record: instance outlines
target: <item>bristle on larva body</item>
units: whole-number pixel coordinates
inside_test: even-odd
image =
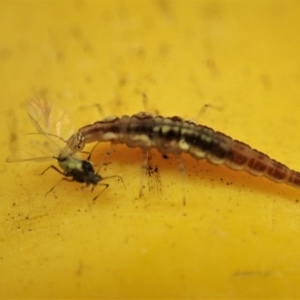
[[[186,153],[197,159],[201,159],[205,158],[213,164],[218,165],[224,164],[230,168],[236,170],[244,170],[253,175],[266,177],[275,182],[284,183],[300,188],[300,173],[292,170],[280,163],[270,158],[265,154],[254,149],[242,142],[235,140],[221,132],[217,132],[210,128],[202,125],[198,125],[191,121],[185,120],[179,117],[170,117],[154,116],[146,112],[141,112],[130,117],[125,115],[121,117],[112,116],[82,128],[68,140],[68,145],[74,152],[82,149],[86,143],[99,142],[110,142],[116,144],[124,144],[130,147],[138,147],[144,150],[149,150],[155,148],[163,154],[171,154],[178,155]]]

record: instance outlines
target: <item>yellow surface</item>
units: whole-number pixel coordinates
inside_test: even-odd
[[[51,194],[45,195],[62,177],[53,171],[38,176],[50,163],[6,163],[4,159],[23,145],[23,137],[33,129],[26,112],[25,100],[37,93],[44,92],[50,99],[68,109],[74,120],[77,128],[108,115],[131,114],[143,110],[195,119],[204,103],[221,106],[222,110],[208,109],[198,121],[245,142],[295,169],[300,170],[299,154],[300,54],[300,1],[81,1],[0,1],[0,68],[1,134],[0,275],[0,298],[30,297],[43,298],[69,297],[132,298],[300,298],[300,191],[240,172],[217,166],[185,156],[186,175],[182,182],[188,205],[182,206],[183,194],[181,176],[175,159],[164,160],[155,150],[150,164],[159,168],[159,174],[144,178],[145,187],[144,197],[139,199],[142,154],[137,150],[120,146],[110,158],[110,163],[101,170],[102,177],[117,174],[123,177],[126,189],[115,179],[109,181],[110,186],[92,206],[92,199],[100,187],[92,194],[76,183],[60,182]],[[100,145],[94,153],[93,162],[98,163],[110,145]],[[100,102],[103,112],[103,117],[93,108],[81,107]],[[146,109],[143,100],[147,98]]]

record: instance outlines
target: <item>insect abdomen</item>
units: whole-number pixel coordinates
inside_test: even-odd
[[[263,153],[252,148],[248,145],[240,141],[234,140],[220,132],[215,132],[211,129],[213,133],[211,136],[212,143],[207,149],[206,158],[213,164],[224,164],[230,168],[236,170],[244,170],[253,175],[266,177],[273,181],[280,183],[286,183],[295,187],[300,188],[300,173],[292,170]],[[197,158],[194,154],[193,156]]]

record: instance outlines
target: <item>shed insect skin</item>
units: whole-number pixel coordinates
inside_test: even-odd
[[[185,120],[177,116],[171,117],[163,117],[159,115],[155,116],[146,112],[141,112],[131,116],[125,115],[121,117],[113,116],[104,119],[93,124],[82,127],[73,135],[67,140],[67,145],[74,153],[83,149],[86,143],[99,142],[110,142],[113,144],[124,144],[131,148],[138,147],[142,149],[144,153],[148,152],[155,147],[162,155],[173,154],[176,156],[186,153],[197,159],[207,159],[207,161],[215,165],[225,165],[230,168],[238,171],[243,170],[255,176],[262,176],[278,183],[284,183],[300,189],[300,173],[290,169],[283,164],[271,158],[267,155],[257,150],[242,142],[235,140],[221,132],[215,131],[211,128],[203,125],[199,125],[189,120]]]

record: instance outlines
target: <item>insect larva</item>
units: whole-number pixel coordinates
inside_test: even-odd
[[[256,150],[244,143],[236,140],[220,132],[215,131],[211,128],[202,125],[198,125],[193,122],[176,116],[172,117],[153,116],[152,114],[145,112],[141,112],[130,117],[126,115],[120,117],[112,116],[105,119],[83,127],[75,134],[68,139],[67,144],[74,153],[84,148],[86,143],[99,142],[105,142],[109,141],[113,144],[124,144],[130,147],[138,147],[142,149],[144,153],[148,153],[151,149],[155,148],[164,155],[173,154],[177,156],[186,153],[197,159],[202,159],[206,158],[210,163],[217,165],[225,164],[228,167],[234,170],[244,170],[252,175],[259,176],[263,176],[275,182],[284,183],[300,188],[300,173],[292,170],[263,153]]]

